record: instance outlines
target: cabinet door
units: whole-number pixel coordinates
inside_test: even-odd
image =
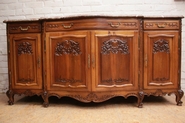
[[[138,32],[130,31],[95,31],[97,32],[93,32],[92,37],[91,50],[92,48],[92,78],[93,90],[101,91],[122,90],[137,90],[138,88]]]
[[[42,73],[41,54],[41,42],[40,38],[41,38],[40,34],[16,34],[14,35],[10,35],[10,57],[9,61],[11,66],[11,81],[13,89],[41,89],[42,87]]]
[[[90,65],[88,64],[90,59],[90,54],[89,56],[90,51],[89,44],[89,35],[87,32],[79,31],[80,32],[77,31],[73,32],[63,32],[47,33],[46,36],[46,60],[47,74],[47,78],[48,90],[68,90],[73,91],[71,90],[77,91],[81,91],[88,90],[89,88],[90,73],[89,71]]]
[[[173,32],[157,31],[148,31],[144,32],[144,88],[147,89],[173,88],[177,88],[178,84],[178,72],[179,68],[178,51],[178,32],[174,31]]]

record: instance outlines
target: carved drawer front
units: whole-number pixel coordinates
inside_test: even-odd
[[[41,32],[41,24],[37,22],[26,23],[22,22],[23,23],[14,23],[8,24],[8,27],[9,33],[29,33],[32,32],[30,33],[35,32]]]
[[[73,30],[80,29],[78,30],[87,29],[117,29],[138,29],[138,20],[132,19],[111,19],[100,18],[96,19],[88,19],[76,20],[62,21],[58,21],[46,22],[45,25],[46,28],[45,29],[47,32],[52,31],[58,31],[69,30]]]
[[[144,29],[179,29],[180,27],[179,21],[177,20],[144,20]]]

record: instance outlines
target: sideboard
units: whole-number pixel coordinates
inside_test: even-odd
[[[181,89],[181,30],[181,16],[173,17],[156,17],[134,16],[77,16],[75,17],[49,18],[44,18],[36,20],[12,20],[4,21],[7,25],[8,66],[9,80],[9,89],[7,92],[9,106],[13,104],[15,94],[30,96],[35,95],[42,96],[44,101],[43,106],[47,107],[49,103],[48,97],[52,96],[63,97],[70,97],[83,102],[102,102],[117,96],[122,96],[126,98],[130,96],[134,96],[138,98],[137,107],[143,107],[143,99],[145,95],[161,96],[175,94],[177,105],[182,105],[181,99],[184,93]]]

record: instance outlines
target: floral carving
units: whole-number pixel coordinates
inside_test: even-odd
[[[112,83],[113,82],[112,78],[110,79],[102,80],[102,82]]]
[[[140,30],[143,30],[143,20],[141,18],[140,23]]]
[[[69,82],[73,83],[76,82],[83,82],[80,80],[70,79],[60,78],[62,77],[59,78],[55,81],[60,82],[64,82],[62,83]]]
[[[34,25],[36,26],[32,26],[32,29],[40,29],[40,26]]]
[[[18,30],[18,27],[10,27],[10,30]]]
[[[153,23],[146,23],[145,25],[146,29],[148,27],[153,27]]]
[[[116,82],[121,82],[128,81],[128,79],[122,78],[114,79],[114,80],[111,78],[112,79],[102,80],[102,82],[106,82],[110,83],[114,82],[118,83]]]
[[[85,102],[92,102],[90,101],[97,102],[101,102],[107,100],[116,96],[117,95],[103,95],[99,96],[94,93],[89,93],[88,95],[84,97],[85,96],[77,95],[66,95],[80,101]]]
[[[121,24],[125,25],[123,26],[136,27],[137,27],[137,23],[135,22],[126,22]]]
[[[145,22],[145,27],[148,28],[155,28],[153,27],[163,28],[167,27],[174,28],[179,27],[179,24],[176,22],[168,22],[170,23],[165,22],[155,23],[151,22],[147,22],[146,24]]]
[[[40,25],[19,25],[19,26],[12,26],[10,28],[11,31],[19,31],[20,30],[20,31],[23,31],[23,30],[25,31],[23,27],[27,27],[25,29],[28,29],[29,26],[29,29],[33,29],[33,30],[41,30],[41,26]],[[21,30],[21,27],[23,30]],[[23,26],[23,27],[22,27]]]
[[[26,90],[23,94],[28,95],[26,96],[30,96],[37,95],[35,93],[30,90]]]
[[[178,27],[178,23],[172,22],[173,23],[168,23],[168,26],[171,27]]]
[[[32,45],[28,42],[21,42],[23,43],[19,43],[18,46],[18,55],[25,54],[32,54],[33,53],[32,49]]]
[[[29,78],[28,79],[22,78],[17,81],[22,82],[30,82],[35,80]]]
[[[167,41],[163,39],[158,39],[160,40],[155,41],[153,45],[153,53],[161,52],[165,52],[169,53],[170,52],[169,49],[169,45],[168,41]]]
[[[169,79],[167,78],[163,78],[165,77],[161,78],[156,78],[153,80],[158,81],[165,81]]]
[[[77,55],[81,54],[81,52],[80,48],[79,43],[72,40],[66,40],[62,42],[58,42],[56,47],[55,50],[55,54],[56,56],[60,56],[64,54],[70,54]]]
[[[57,24],[48,24],[47,26],[50,28],[58,28],[60,26]]]
[[[101,48],[101,53],[104,54],[110,54],[111,51],[113,53],[116,54],[119,52],[123,54],[129,54],[129,49],[128,48],[127,41],[125,41],[118,39],[111,39],[107,41],[105,41],[103,42],[103,46]]]

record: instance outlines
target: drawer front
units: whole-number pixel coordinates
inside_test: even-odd
[[[178,20],[144,20],[144,29],[179,29],[180,28],[180,24]]]
[[[25,23],[23,22],[21,23],[12,23],[8,24],[8,29],[9,33],[32,33],[37,32],[35,33],[40,32],[41,32],[41,24],[39,23],[34,22],[33,24],[33,22],[29,23]]]
[[[124,29],[138,29],[139,25],[138,20],[130,19],[132,20],[114,19],[101,19],[97,18],[99,19],[90,19],[78,20],[62,21],[58,21],[46,22],[45,25],[46,28],[44,29],[48,32],[49,31],[56,31],[71,30],[75,30],[92,29],[111,29],[115,30]]]

